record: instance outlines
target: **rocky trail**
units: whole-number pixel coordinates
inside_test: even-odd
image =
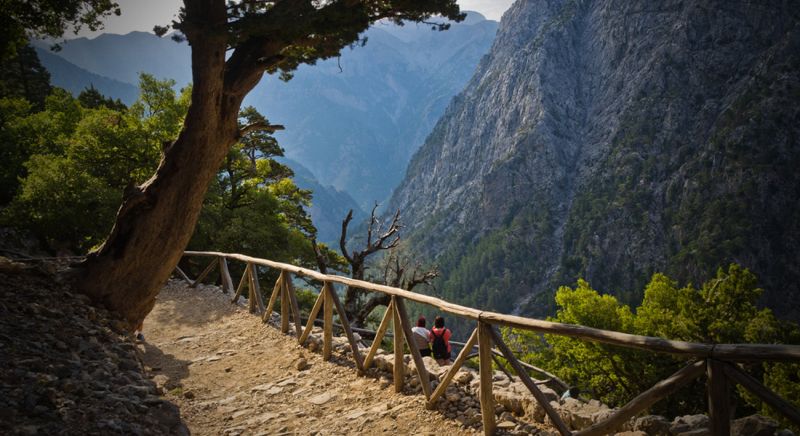
[[[444,416],[441,412],[425,410],[423,395],[396,394],[389,380],[372,371],[366,376],[358,377],[351,359],[335,354],[331,362],[323,361],[321,355],[299,346],[293,336],[284,335],[274,326],[262,323],[260,317],[250,314],[244,306],[230,304],[230,295],[223,295],[216,286],[203,286],[193,289],[180,282],[172,281],[162,291],[144,326],[143,361],[167,399],[178,405],[182,416],[192,434],[319,434],[467,434],[476,431]]]

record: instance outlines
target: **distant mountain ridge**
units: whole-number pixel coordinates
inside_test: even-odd
[[[800,162],[800,11],[786,4],[766,6],[740,2],[519,0],[505,14],[493,46],[462,93],[455,97],[411,163],[388,208],[404,210],[412,248],[440,265],[443,277],[437,287],[446,298],[476,307],[537,315],[553,314],[553,291],[583,276],[596,288],[637,304],[652,273],[660,271],[684,283],[701,283],[714,275],[716,268],[735,261],[757,273],[766,291],[762,302],[781,315],[800,320],[800,176],[796,170]]]
[[[76,96],[85,89],[92,86],[105,95],[118,98],[129,106],[138,98],[138,88],[133,85],[93,73],[77,66],[48,50],[36,47],[37,54],[43,66],[50,72],[52,85],[66,89]]]

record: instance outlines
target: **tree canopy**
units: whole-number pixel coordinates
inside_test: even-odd
[[[102,19],[111,14],[120,15],[121,12],[117,3],[111,0],[0,0],[0,7],[4,11],[0,16],[0,59],[4,60],[8,57],[15,55],[19,48],[25,46],[29,37],[38,38],[47,37],[58,38],[64,35],[67,30],[72,29],[76,32],[84,26],[92,30],[96,30],[102,27]]]
[[[757,278],[746,269],[734,264],[725,269],[720,268],[715,276],[698,288],[691,285],[680,287],[675,281],[660,273],[654,275],[645,290],[642,304],[633,310],[610,295],[601,295],[581,279],[575,288],[562,287],[556,292],[557,315],[549,320],[634,334],[703,343],[799,343],[800,335],[797,325],[777,320],[769,309],[758,309],[756,302],[762,291],[757,285]],[[555,335],[540,336],[527,331],[507,330],[503,334],[530,362],[550,370],[569,383],[614,406],[620,406],[687,364],[683,358],[579,340]],[[773,390],[796,404],[800,403],[800,393],[797,388],[800,377],[800,365],[785,363],[765,363],[747,366],[748,370]],[[656,413],[671,414],[702,413],[706,410],[703,381],[697,381],[654,406]],[[739,413],[751,413],[755,410],[780,418],[755,398],[740,389],[738,395]]]

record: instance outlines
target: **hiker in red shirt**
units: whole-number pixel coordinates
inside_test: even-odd
[[[444,320],[442,316],[437,316],[434,321],[434,326],[431,330],[430,340],[432,344],[432,348],[433,356],[439,365],[449,365],[451,356],[451,346],[449,341],[451,336],[451,331],[444,327]]]

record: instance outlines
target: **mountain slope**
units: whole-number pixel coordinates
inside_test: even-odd
[[[453,95],[460,91],[468,80],[479,60],[488,50],[498,25],[472,12],[470,21],[453,25],[449,31],[432,32],[428,26],[409,24],[399,29],[395,26],[379,25],[366,32],[367,45],[342,52],[342,59],[332,59],[313,66],[302,66],[291,81],[284,83],[270,76],[250,94],[247,101],[257,107],[265,109],[270,119],[285,125],[287,129],[277,135],[289,158],[301,162],[313,172],[318,180],[347,192],[365,209],[370,209],[375,201],[382,202],[401,179],[410,156],[421,144]]]
[[[662,271],[682,281],[703,282],[720,266],[736,261],[757,272],[766,290],[764,301],[782,315],[800,318],[800,197],[800,178],[794,170],[800,161],[800,23],[796,8],[713,1],[632,2],[555,0],[520,0],[506,13],[493,46],[464,91],[455,98],[409,166],[405,179],[394,193],[389,209],[403,208],[414,247],[442,266],[443,278],[440,288],[447,297],[489,308],[542,315],[552,310],[552,291],[583,276],[595,287],[635,302],[652,272]]]
[[[312,204],[307,210],[317,230],[317,240],[337,249],[338,247],[342,222],[352,208],[355,222],[359,222],[366,218],[366,214],[350,195],[331,186],[320,183],[309,170],[299,163],[282,157],[280,161],[290,167],[294,172],[293,179],[299,188],[312,191]]]
[[[50,72],[52,85],[66,89],[76,96],[85,89],[92,86],[105,95],[118,98],[128,105],[132,104],[138,98],[138,88],[133,85],[92,73],[73,64],[45,49],[36,48],[37,54],[43,66]]]

